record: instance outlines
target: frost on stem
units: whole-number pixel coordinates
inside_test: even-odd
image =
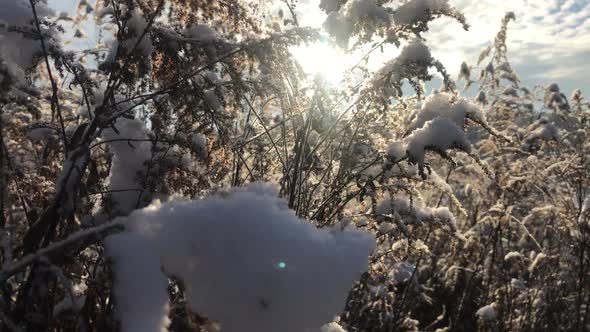
[[[142,331],[162,331],[166,325],[167,306],[165,274],[179,278],[185,285],[187,302],[191,310],[220,322],[223,330],[228,332],[273,331],[299,332],[329,323],[344,307],[348,290],[367,268],[369,255],[376,245],[372,236],[353,229],[339,230],[318,229],[310,223],[300,220],[275,193],[273,189],[260,183],[254,183],[245,188],[232,191],[224,197],[212,197],[196,201],[175,201],[163,204],[156,203],[142,210],[137,210],[123,220],[127,231],[107,238],[107,251],[114,261],[118,310],[125,332],[142,323]],[[150,319],[150,326],[139,321]],[[144,317],[143,312],[150,312],[150,317]]]
[[[392,198],[386,196],[378,202],[375,210],[378,220],[386,216],[394,216],[399,215],[403,220],[401,221],[402,225],[397,225],[405,228],[408,224],[413,224],[429,222],[433,223],[437,222],[447,227],[454,236],[461,240],[465,240],[464,236],[459,232],[455,216],[450,211],[447,207],[430,208],[402,196],[395,196]]]

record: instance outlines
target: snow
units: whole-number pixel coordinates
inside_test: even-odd
[[[416,22],[423,22],[427,21],[433,12],[444,12],[442,11],[450,12],[451,8],[447,0],[410,0],[396,9],[393,17],[396,24],[401,25],[412,25]]]
[[[341,0],[320,0],[320,2],[319,7],[327,13],[330,13],[336,11],[340,8],[341,4]]]
[[[463,131],[455,122],[448,118],[444,117],[438,117],[429,121],[421,128],[414,131],[411,135],[406,138],[409,160],[423,167],[425,160],[425,155],[427,150],[433,150],[439,152],[443,152],[452,148],[458,149],[471,154],[472,148]]]
[[[154,47],[152,43],[151,37],[149,32],[144,33],[144,32],[148,26],[148,23],[139,10],[133,10],[131,17],[127,22],[127,26],[132,33],[133,37],[125,41],[124,45],[128,52],[131,52],[136,44],[138,49],[145,57],[150,57],[154,51]]]
[[[569,106],[568,104],[567,97],[561,92],[558,84],[553,83],[546,87],[545,91],[544,102],[545,107],[553,109],[564,110],[568,110]]]
[[[192,40],[199,41],[210,41],[214,40],[218,38],[217,32],[212,28],[208,25],[204,24],[198,24],[184,30],[183,33],[188,38]]]
[[[204,135],[199,133],[193,133],[191,140],[193,147],[196,151],[206,152],[207,150],[207,136]]]
[[[402,159],[406,154],[406,145],[402,142],[391,142],[387,147],[387,154],[390,159],[394,161],[396,161]]]
[[[528,271],[531,273],[535,272],[546,260],[547,259],[547,255],[543,253],[538,253],[533,260],[528,268]]]
[[[486,105],[487,103],[487,97],[484,91],[481,91],[477,94],[476,98],[477,102],[482,103],[480,104]]]
[[[301,332],[311,328],[317,329],[329,322],[343,309],[349,288],[367,268],[369,255],[375,247],[375,239],[370,235],[354,229],[318,229],[310,223],[297,218],[282,199],[277,198],[275,189],[262,183],[254,183],[226,194],[195,201],[174,201],[163,204],[155,203],[144,209],[134,211],[129,217],[120,219],[126,224],[126,232],[108,237],[106,243],[109,254],[115,261],[116,295],[119,315],[123,321],[123,331],[133,331],[135,326],[142,331],[163,331],[166,325],[167,301],[164,297],[167,285],[162,271],[181,280],[186,288],[187,302],[191,310],[220,322],[223,332],[270,332],[274,331]]]
[[[327,32],[335,38],[341,48],[348,48],[348,42],[352,33],[353,29],[353,22],[352,22],[342,14],[340,12],[334,11],[329,14],[326,19],[322,26]]]
[[[518,97],[518,93],[516,89],[514,87],[508,86],[502,92],[503,95],[515,97],[515,98]]]
[[[579,89],[575,89],[572,93],[570,99],[575,102],[581,102],[582,98],[583,99],[581,90]]]
[[[394,229],[394,225],[392,223],[386,222],[381,222],[379,226],[379,232],[383,234],[389,233],[390,231]]]
[[[385,22],[389,22],[389,16],[385,8],[378,5],[375,0],[352,0],[347,8],[347,18],[348,18],[354,21],[357,21],[363,18],[377,19]]]
[[[73,285],[67,285],[71,288],[66,291],[63,299],[54,306],[53,311],[53,316],[58,316],[65,312],[71,312],[78,313],[83,307],[87,298],[84,294],[88,286],[83,282],[82,283]],[[70,283],[68,279],[64,278],[66,280],[61,280],[65,283]],[[63,275],[63,273],[59,276]]]
[[[348,48],[348,42],[353,32],[353,28],[358,21],[365,25],[369,22],[374,22],[378,25],[388,25],[390,22],[390,16],[385,8],[377,3],[375,0],[353,0],[346,3],[345,7],[336,12],[334,9],[334,3],[329,3],[323,0],[322,4],[326,3],[326,12],[330,12],[329,13],[322,27],[331,35],[335,38],[339,45],[343,48]]]
[[[4,61],[9,73],[13,79],[20,83],[25,83],[25,70],[32,65],[33,57],[37,52],[41,51],[41,47],[39,41],[32,39],[27,39],[20,32],[9,31],[11,27],[23,27],[31,29],[35,29],[31,23],[34,17],[28,0],[0,0],[0,59]],[[43,19],[55,14],[47,5],[45,1],[39,1],[36,5],[36,9],[39,19]]]
[[[397,195],[392,198],[386,195],[378,201],[375,209],[375,213],[377,216],[377,220],[383,219],[383,216],[389,216],[398,214],[403,217],[403,221],[400,226],[404,227],[404,225],[409,224],[436,221],[434,220],[441,222],[449,228],[457,238],[462,240],[464,239],[463,235],[459,233],[454,216],[447,207],[432,208],[423,206],[422,203],[415,200],[412,202],[406,197]]]
[[[338,323],[334,322],[332,322],[321,327],[320,332],[346,332]]]
[[[411,131],[423,127],[425,123],[438,117],[443,117],[452,120],[459,128],[463,128],[466,118],[470,118],[480,123],[487,124],[483,110],[477,105],[460,96],[459,98],[447,93],[438,93],[429,96],[417,113],[416,118],[410,126],[408,130]]]
[[[56,192],[60,192],[63,194],[61,198],[63,202],[60,208],[64,214],[70,214],[76,209],[75,202],[77,201],[78,181],[85,171],[85,166],[87,163],[90,155],[84,151],[80,156],[75,151],[69,153],[67,158],[64,162],[61,173],[59,175],[56,181]]]
[[[470,80],[471,74],[471,70],[467,64],[466,62],[462,62],[460,68],[460,72],[458,76],[458,80],[464,79],[468,81]]]
[[[403,284],[409,281],[414,273],[415,269],[416,269],[414,265],[406,261],[401,261],[403,262],[398,262],[394,264],[389,274],[393,281],[397,284]]]
[[[586,213],[587,215],[590,211],[590,196],[589,196],[587,197],[586,197],[581,207],[580,214],[578,221],[580,223],[582,223],[586,218],[587,220]]]
[[[38,126],[40,127],[31,128],[27,133],[27,137],[33,141],[34,142],[39,142],[47,139],[57,132],[56,131],[55,129],[50,127],[51,126]]]
[[[384,84],[387,85],[392,84],[395,86],[401,86],[401,81],[405,78],[410,78],[416,75],[416,67],[417,67],[426,72],[426,68],[434,65],[434,59],[428,47],[420,39],[416,38],[408,43],[402,50],[398,57],[387,62],[376,72],[373,78],[369,83],[370,86],[382,88]],[[398,91],[396,95],[400,93],[402,91]]]
[[[559,141],[561,136],[560,135],[559,130],[556,126],[549,122],[547,118],[543,117],[538,120],[529,126],[528,130],[529,132],[526,137],[526,141],[529,142],[534,140],[539,139],[546,141],[551,140]]]
[[[131,212],[139,204],[141,197],[143,188],[138,177],[140,174],[145,173],[145,162],[151,159],[151,142],[147,141],[141,142],[129,142],[124,139],[138,139],[140,140],[149,138],[149,132],[142,120],[136,119],[129,119],[122,117],[116,121],[115,126],[119,133],[110,128],[103,131],[102,137],[106,140],[120,140],[108,143],[110,150],[113,154],[113,159],[109,176],[107,180],[109,190],[114,191],[111,196],[119,213],[125,215]]]
[[[211,88],[213,89],[208,89],[204,91],[204,100],[206,105],[210,108],[215,111],[219,111],[223,109],[223,107],[217,96],[215,92],[215,89]]]
[[[170,323],[168,316],[169,310],[169,301],[167,289],[169,280],[161,273],[160,263],[155,259],[159,255],[141,234],[126,233],[108,238],[107,247],[107,253],[114,261],[113,267],[115,271],[114,284],[114,291],[117,308],[117,314],[121,322],[121,331],[134,332],[166,331]]]
[[[505,255],[504,260],[507,261],[517,260],[522,258],[522,256],[519,252],[513,251]]]
[[[485,322],[491,322],[495,320],[497,316],[497,313],[495,308],[497,304],[493,303],[482,307],[476,311],[476,316]]]

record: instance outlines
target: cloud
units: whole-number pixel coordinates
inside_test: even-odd
[[[590,68],[587,58],[590,53],[590,0],[520,0],[506,1],[484,0],[451,0],[452,4],[461,10],[466,16],[471,27],[467,33],[456,23],[449,19],[440,19],[431,24],[431,32],[426,36],[429,40],[429,44],[433,49],[433,55],[441,59],[451,72],[458,71],[460,63],[464,60],[471,64],[476,62],[479,52],[492,41],[500,26],[500,22],[506,11],[514,11],[517,21],[509,23],[508,38],[508,55],[525,84],[546,84],[552,81],[562,82],[564,87],[571,90],[575,87],[590,88],[590,82],[588,75]]]

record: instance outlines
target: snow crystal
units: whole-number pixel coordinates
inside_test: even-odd
[[[107,247],[115,262],[116,297],[125,332],[141,323],[141,331],[161,331],[166,324],[167,305],[163,298],[166,288],[165,278],[159,269],[161,264],[163,272],[184,281],[188,305],[192,310],[220,322],[223,332],[241,332],[268,331],[301,332],[331,322],[334,316],[343,310],[348,290],[368,267],[368,256],[376,245],[373,237],[357,230],[318,229],[310,223],[300,220],[282,199],[277,198],[275,189],[257,182],[245,188],[232,191],[224,197],[211,197],[196,201],[175,201],[163,204],[154,204],[144,209],[135,211],[125,219],[127,231],[107,238]]]

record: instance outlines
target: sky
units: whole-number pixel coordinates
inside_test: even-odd
[[[509,58],[524,84],[530,87],[557,82],[568,95],[574,89],[578,88],[590,95],[590,0],[450,0],[451,5],[461,10],[465,15],[471,27],[466,32],[460,24],[450,18],[440,18],[430,24],[430,32],[425,35],[432,50],[433,55],[443,63],[451,74],[457,75],[461,62],[475,64],[481,50],[491,43],[500,26],[500,21],[506,12],[513,11],[516,16],[516,21],[509,24],[508,41]],[[341,51],[324,46],[300,49],[294,53],[312,71],[329,71],[354,61],[356,55],[346,57]],[[321,27],[326,15],[318,7],[320,0],[298,0],[296,10],[301,26]],[[79,0],[49,0],[50,4],[60,11],[73,11]],[[396,56],[398,51],[394,49],[386,49],[386,54],[380,55],[374,65]]]
[[[429,35],[434,55],[439,57],[451,72],[457,72],[462,59],[467,59],[469,63],[475,63],[480,52],[488,43],[499,29],[501,19],[506,11],[514,11],[517,20],[510,23],[507,41],[509,56],[516,71],[527,85],[546,84],[553,82],[559,83],[563,90],[569,92],[578,87],[590,94],[590,25],[590,0],[451,0],[452,4],[461,10],[466,16],[471,26],[470,31],[466,32],[457,24],[453,24],[447,19],[441,19],[433,24]]]
[[[590,20],[590,0],[450,0],[450,4],[464,13],[470,26],[469,31],[465,31],[459,23],[450,18],[441,18],[430,24],[430,32],[425,35],[432,50],[433,55],[443,63],[451,74],[457,74],[463,60],[470,64],[475,64],[481,51],[492,42],[500,27],[500,23],[506,12],[511,11],[516,14],[516,21],[509,24],[507,43],[509,59],[525,85],[532,87],[536,85],[547,85],[556,81],[567,94],[577,88],[590,94]],[[325,16],[316,8],[320,0],[301,0],[298,10],[302,24],[320,26]]]

